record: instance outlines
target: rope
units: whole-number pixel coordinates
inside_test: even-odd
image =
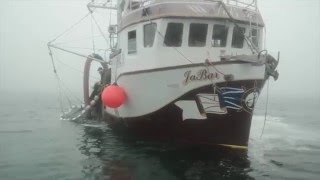
[[[64,113],[63,108],[62,98],[61,91],[61,87],[59,81],[57,81],[58,88],[59,98],[60,110],[62,114]],[[51,48],[48,46],[49,54],[51,59],[54,75],[55,73],[56,80],[57,78],[57,72],[53,57]]]
[[[265,26],[264,29],[264,47],[262,48],[266,49],[266,44],[267,30]]]
[[[62,46],[62,48],[74,49],[85,50],[93,50],[92,48],[86,47],[80,47],[66,46]],[[97,48],[94,50],[98,51],[104,51],[109,49],[97,49]]]
[[[91,15],[91,24],[92,42],[93,50],[94,54],[96,50],[95,48],[95,45],[93,23],[92,21],[94,21],[98,28],[102,36],[103,36],[107,43],[109,43],[108,42],[102,31],[100,27],[96,21],[92,13],[93,13],[93,10],[89,9],[89,12],[79,20],[68,28],[63,32],[56,37],[48,43],[49,54],[50,56],[54,74],[57,81],[59,97],[59,101],[61,113],[64,114],[63,99],[66,99],[71,109],[72,105],[72,103],[68,95],[67,96],[68,91],[75,99],[81,103],[83,102],[78,98],[77,98],[60,78],[57,72],[56,64],[55,64],[52,51],[50,47],[50,43],[51,44],[57,40],[57,39],[66,34],[70,32],[73,28],[79,24],[86,18],[90,15]],[[62,61],[58,60],[60,63],[66,65]],[[72,68],[70,69],[74,69],[76,68]]]
[[[236,21],[230,13],[227,8],[224,2],[220,1],[218,1],[225,11],[226,13],[232,21],[235,26],[240,29],[240,27]],[[254,53],[258,53],[258,50],[254,47],[251,45],[253,44],[251,40],[249,40],[247,36],[246,37],[245,32],[242,32],[243,35],[245,40],[249,47],[253,54]]]
[[[71,101],[66,92],[66,90],[69,90],[71,94],[72,94],[71,92],[63,82],[60,78],[58,74],[56,73],[55,72],[55,76],[57,80],[59,88],[61,101],[62,101],[63,96],[65,96],[65,98],[66,98],[68,102],[70,107],[72,107],[72,105]]]
[[[75,42],[82,41],[82,40],[86,40],[94,38],[99,38],[103,36],[104,35],[96,35],[92,36],[86,36],[75,39],[75,38],[72,40],[68,40],[68,42],[59,42],[55,43],[55,45],[59,45],[68,44]],[[90,49],[92,49],[91,47]]]
[[[181,52],[175,47],[170,47],[172,48],[186,60],[192,64],[195,64]],[[161,36],[163,40],[165,39],[164,35],[158,30],[158,26],[156,29],[157,33]],[[148,20],[150,23],[151,25],[152,23],[151,19],[147,11],[145,11],[148,18]]]
[[[91,12],[91,20],[90,18],[91,26],[91,31],[92,37],[94,36],[93,21],[92,23],[93,16]],[[93,38],[92,38],[92,42],[93,52],[95,53],[96,52],[95,49],[95,42],[94,38]]]
[[[64,109],[62,99],[62,93],[61,86],[58,80],[57,79],[58,90],[59,96],[59,100],[60,110],[63,115],[64,113]],[[54,77],[57,77],[57,74],[55,74],[56,76]]]
[[[80,23],[87,17],[92,13],[90,12],[88,13],[84,16],[78,21],[63,32],[60,34],[55,38],[51,41],[49,42],[52,43],[65,34],[76,26]]]
[[[181,52],[175,47],[171,47],[186,60],[192,64],[195,64]],[[219,87],[214,83],[212,79],[211,80],[212,86],[215,94],[216,90],[217,88],[219,91]],[[225,74],[218,70],[212,62],[212,66],[216,71],[224,76],[225,76]],[[157,29],[159,28],[156,28],[157,33],[161,36],[163,40],[165,39],[164,35]],[[205,64],[208,71],[209,73],[210,71],[209,67],[208,65],[211,64],[209,60],[208,61],[208,58],[206,62],[209,63],[206,66],[206,63]],[[147,11],[146,10],[146,14],[148,18],[150,24],[152,23],[151,19]]]
[[[50,55],[53,68],[53,71],[55,75],[55,77],[57,81],[58,88],[59,98],[60,110],[62,114],[64,113],[64,109],[62,99],[62,90],[61,85],[59,79],[59,77],[57,73],[56,66],[54,62],[53,55],[51,50],[50,47],[48,47],[49,51],[49,55]]]
[[[264,122],[262,131],[260,136],[260,140],[262,137],[264,132],[267,119],[268,108],[269,94],[269,80],[268,78],[267,89],[267,94],[266,105],[265,109],[266,109],[264,118]]]
[[[114,48],[110,46],[112,46],[112,37],[110,36],[112,36],[110,32],[109,37],[109,44],[111,49]],[[112,21],[111,16],[112,14],[110,10],[109,12],[109,28],[111,25],[111,19]]]
[[[255,1],[256,0],[251,0],[253,1],[243,8],[248,8],[253,5],[254,5]]]
[[[67,64],[62,62],[62,61],[57,58],[56,57],[56,61],[57,61],[62,64],[62,65],[67,67],[76,72],[82,73],[83,75],[83,71],[82,71],[71,66]],[[101,80],[99,78],[94,76],[90,76],[91,79],[94,80]]]
[[[65,83],[58,77],[59,80],[57,80],[61,82],[60,83],[61,89],[60,87],[59,91],[63,91],[64,90],[66,92],[65,95],[68,100],[68,98],[67,92],[70,96],[73,97],[74,100],[81,104],[84,102],[79,98],[80,97],[75,96]],[[81,71],[68,65],[64,63],[59,59],[57,55],[56,56],[55,60],[62,64],[62,65],[66,66],[75,71],[79,72],[83,74],[83,71]],[[92,76],[90,76],[90,78],[96,80],[100,80],[99,78]],[[69,99],[69,105],[71,102]]]
[[[100,33],[105,40],[107,44],[109,44],[110,47],[111,45],[109,43],[107,38],[104,34],[100,26],[96,20],[93,14],[91,16],[97,27]]]
[[[61,84],[65,91],[65,92],[69,92],[70,96],[73,96],[74,99],[80,103],[81,103],[83,102],[79,99],[81,98],[79,98],[74,95],[73,94],[72,92],[64,82],[59,78],[59,80]],[[65,93],[65,95],[67,99],[70,103],[69,103],[71,106],[71,102],[67,95],[67,93]]]
[[[217,86],[216,85],[213,81],[214,80],[210,78],[214,92],[214,94],[216,94],[216,90]],[[205,63],[206,66],[205,66],[208,72],[210,73],[209,65]]]
[[[49,53],[51,60],[54,74],[55,73],[56,74],[57,73],[56,68],[53,57],[52,51],[50,47],[48,46]]]
[[[67,93],[68,90],[69,92],[74,99],[81,103],[83,102],[78,98],[79,97],[74,96],[72,92],[71,91],[61,79],[58,74],[56,69],[56,65],[55,65],[53,56],[52,51],[49,47],[49,55],[50,55],[53,67],[56,80],[57,80],[59,93],[60,108],[62,109],[62,113],[63,111],[63,105],[62,101],[63,95],[65,96],[71,108],[72,104],[71,101],[68,96]],[[58,59],[58,57],[55,58]],[[65,93],[62,92],[65,91]],[[60,62],[62,63],[61,60]]]
[[[216,68],[213,62],[210,62],[209,59],[207,59],[205,65],[208,65],[206,66],[211,65],[212,65],[213,68],[220,74],[224,76],[225,76],[225,74]]]
[[[192,64],[195,64],[188,58],[180,51],[175,47],[170,47],[172,48],[181,56],[186,60]],[[158,34],[162,37],[163,41],[165,39],[164,35],[158,30],[158,27],[156,30]]]

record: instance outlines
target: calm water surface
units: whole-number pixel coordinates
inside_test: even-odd
[[[226,179],[319,179],[320,171],[320,138],[319,129],[320,125],[318,111],[320,107],[319,102],[297,101],[298,100],[285,101],[275,100],[271,103],[265,130],[262,138],[260,138],[264,119],[263,109],[258,109],[254,116],[248,152],[241,152],[234,150],[223,150],[215,148],[186,148],[163,144],[154,144],[145,142],[128,140],[113,134],[111,130],[104,123],[87,121],[79,123],[59,120],[60,111],[56,98],[50,94],[31,94],[1,93],[0,101],[0,179],[33,179],[79,179],[148,180],[152,179],[159,180],[201,180]]]

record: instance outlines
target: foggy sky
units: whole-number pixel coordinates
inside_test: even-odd
[[[62,32],[87,13],[86,0],[1,0],[0,9],[0,91],[14,91],[55,92],[57,87],[46,45],[46,43]],[[270,94],[277,96],[293,97],[298,96],[313,96],[320,97],[320,58],[319,54],[320,50],[320,0],[259,0],[259,7],[265,21],[267,28],[267,47],[270,52],[281,51],[281,56],[279,68],[280,76],[279,80],[276,82],[271,81],[270,88]],[[65,78],[67,84],[72,84],[73,91],[82,91],[81,84],[82,74],[75,70],[82,70],[84,61],[83,58],[76,57],[59,52],[56,52],[62,61],[75,68],[71,70],[58,63],[58,70]],[[88,19],[85,24],[80,25],[71,35],[80,35],[84,37],[91,35],[90,22]],[[84,44],[84,42],[76,42],[75,44],[91,48],[91,44]],[[107,46],[102,42],[96,40],[99,47]],[[97,29],[95,29],[94,35],[99,35]],[[107,26],[107,19],[102,19]],[[68,36],[61,39],[68,41]],[[98,77],[96,72],[92,73]]]

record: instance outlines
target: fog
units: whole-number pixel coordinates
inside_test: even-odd
[[[1,0],[0,9],[0,91],[10,91],[19,92],[23,91],[34,92],[55,92],[57,89],[57,85],[48,53],[47,43],[88,13],[86,5],[88,0]],[[259,0],[259,7],[265,21],[267,28],[267,49],[271,52],[281,51],[281,56],[279,68],[280,78],[276,83],[271,80],[270,87],[270,93],[275,97],[313,97],[318,100],[320,96],[320,57],[319,53],[320,49],[320,0]],[[82,75],[79,71],[83,70],[84,58],[72,56],[59,51],[55,51],[59,58],[69,66],[74,67],[69,69],[62,64],[57,63],[57,68],[60,75],[65,79],[65,83],[72,87],[72,91],[79,93],[82,89],[81,85]],[[95,27],[93,35],[91,32],[90,18],[81,24],[70,34],[58,40],[63,41],[72,41],[75,36],[84,37],[96,36],[100,33]],[[100,19],[101,25],[106,24],[105,29],[107,28],[108,22],[108,16],[101,11],[96,17]],[[77,47],[92,47],[91,39],[86,41],[76,41]],[[108,45],[102,41],[96,38],[97,48],[103,48]],[[93,72],[93,76],[98,76],[97,72]]]

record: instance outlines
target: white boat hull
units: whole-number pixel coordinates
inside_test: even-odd
[[[213,67],[212,65],[208,67],[203,64],[198,64],[175,67],[163,68],[125,73],[118,76],[117,84],[123,88],[127,95],[127,101],[120,107],[116,109],[106,108],[107,113],[113,116],[121,118],[134,118],[147,115],[157,111],[169,104],[175,102],[180,97],[196,89],[203,87],[220,83],[228,83],[240,81],[260,80],[264,80],[265,76],[265,66],[261,65],[257,66],[250,63],[236,62],[227,62],[218,64]],[[224,75],[231,76],[234,78],[230,81],[225,80]],[[211,93],[213,93],[213,88]]]

